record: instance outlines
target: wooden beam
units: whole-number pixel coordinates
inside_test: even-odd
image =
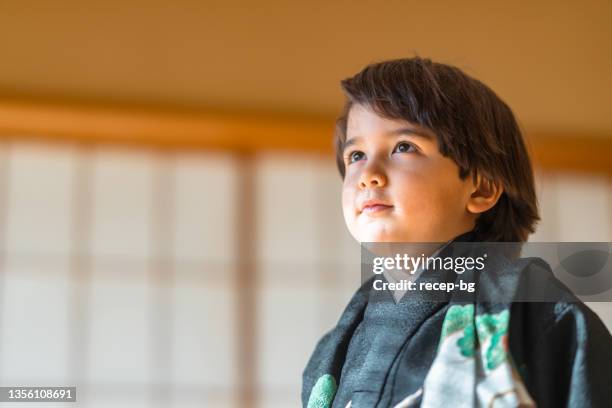
[[[271,150],[301,150],[317,152],[332,152],[333,120],[265,115],[214,113],[183,113],[155,110],[40,104],[0,101],[0,138],[39,139],[56,142],[68,141],[89,144],[114,144],[172,149],[195,149],[244,151]]]
[[[135,108],[97,107],[61,104],[0,101],[0,138],[40,140],[53,143],[62,142],[73,142],[98,145],[110,144],[161,149],[211,150],[227,150],[235,152],[252,152],[266,150],[279,150],[333,154],[332,141],[334,118],[317,118],[231,113],[194,112],[189,113]],[[612,175],[612,135],[561,134],[544,132],[529,135],[528,142],[535,166],[545,171],[572,171]]]
[[[574,135],[564,134],[551,134],[541,133],[529,138],[531,155],[535,166],[546,171],[561,171],[606,174],[612,177],[612,135],[602,136],[578,134]]]

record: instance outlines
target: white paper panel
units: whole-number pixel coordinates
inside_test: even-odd
[[[569,175],[560,175],[557,184],[558,216],[557,221],[560,241],[612,241],[612,202],[610,193],[611,183],[610,179],[602,176]]]
[[[229,278],[227,284],[206,284],[178,281],[174,289],[172,368],[172,381],[177,384],[214,387],[231,390],[236,385],[236,347],[237,341],[235,327],[236,314],[234,292],[229,286]]]
[[[88,380],[94,382],[143,383],[149,381],[152,375],[151,324],[151,303],[152,295],[145,265],[113,266],[94,266],[94,275],[91,282],[91,291],[89,309],[89,367]]]
[[[197,399],[193,398],[189,399],[188,396],[178,394],[170,407],[175,408],[239,408],[231,394],[223,395],[224,396],[208,395]]]
[[[76,404],[82,407],[93,408],[153,408],[159,406],[154,403],[151,395],[146,392],[135,390],[128,395],[123,395],[111,392],[113,390],[106,390],[105,392],[91,393],[93,394],[84,396],[81,401]]]
[[[94,163],[93,198],[93,232],[91,252],[95,255],[112,256],[121,256],[145,258],[150,255],[152,234],[153,179],[156,161],[150,154],[109,150],[100,150],[92,159]]]
[[[267,390],[265,389],[261,391],[261,395],[258,401],[258,406],[268,408],[293,408],[301,406],[300,393],[301,395],[301,389],[296,393],[292,396],[288,396],[289,393],[287,389],[283,394],[279,394],[279,392],[274,390]]]
[[[75,198],[73,194],[76,158],[75,152],[69,148],[54,148],[32,144],[13,144],[7,150],[9,166],[7,170],[10,177],[7,188],[8,199],[7,246],[8,251],[30,254],[66,254],[70,252]]]
[[[236,201],[236,175],[235,163],[232,158],[211,154],[184,155],[176,159],[175,174],[175,209],[174,213],[175,231],[175,257],[180,260],[199,259],[215,259],[221,261],[227,261],[235,259]]]
[[[319,252],[317,234],[321,225],[320,221],[317,217],[318,211],[316,199],[317,185],[316,161],[309,155],[270,155],[261,155],[258,162],[256,190],[258,195],[256,207],[257,211],[258,253],[261,258],[266,261],[276,260],[280,261],[299,262],[316,260]]]
[[[258,384],[263,387],[271,387],[291,390],[295,395],[299,395],[302,372],[320,334],[318,330],[318,311],[319,289],[311,286],[283,287],[270,284],[258,290],[258,336],[257,340],[258,352]]]
[[[14,262],[9,258],[6,265],[6,271],[3,277],[2,308],[2,331],[0,352],[1,374],[3,380],[13,384],[38,384],[61,383],[67,381],[69,376],[70,330],[71,287],[69,281],[67,263],[61,262],[28,263]]]

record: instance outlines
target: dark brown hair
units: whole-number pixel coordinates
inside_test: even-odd
[[[369,65],[353,77],[343,80],[341,84],[347,98],[343,112],[337,121],[334,141],[338,170],[344,180],[345,170],[342,153],[346,137],[347,122],[350,109],[355,103],[367,106],[383,117],[394,119],[402,119],[429,129],[436,134],[441,154],[454,160],[458,166],[460,179],[479,174],[483,177],[500,183],[504,190],[495,206],[479,216],[475,229],[477,240],[485,241],[524,242],[535,229],[535,225],[539,219],[532,167],[521,131],[511,110],[490,88],[453,66],[434,62],[418,57],[383,62]]]

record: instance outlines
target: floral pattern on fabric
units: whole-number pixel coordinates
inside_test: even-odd
[[[499,366],[503,362],[506,357],[508,352],[507,335],[510,315],[507,309],[497,314],[486,314],[476,317],[476,328],[478,333],[478,337],[481,342],[487,341],[490,338],[490,342],[486,350],[486,368],[492,370]]]
[[[535,406],[527,392],[524,385],[511,360],[508,347],[508,331],[510,316],[509,309],[504,309],[495,314],[482,309],[478,315],[474,304],[451,306],[446,313],[443,324],[437,354],[424,383],[422,406],[427,408],[452,406],[459,407],[471,407],[480,406],[504,408],[522,406],[526,407]]]

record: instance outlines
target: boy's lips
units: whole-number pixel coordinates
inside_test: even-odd
[[[369,214],[377,213],[389,209],[393,207],[392,205],[388,204],[381,200],[367,200],[362,203],[359,208],[359,212]]]

